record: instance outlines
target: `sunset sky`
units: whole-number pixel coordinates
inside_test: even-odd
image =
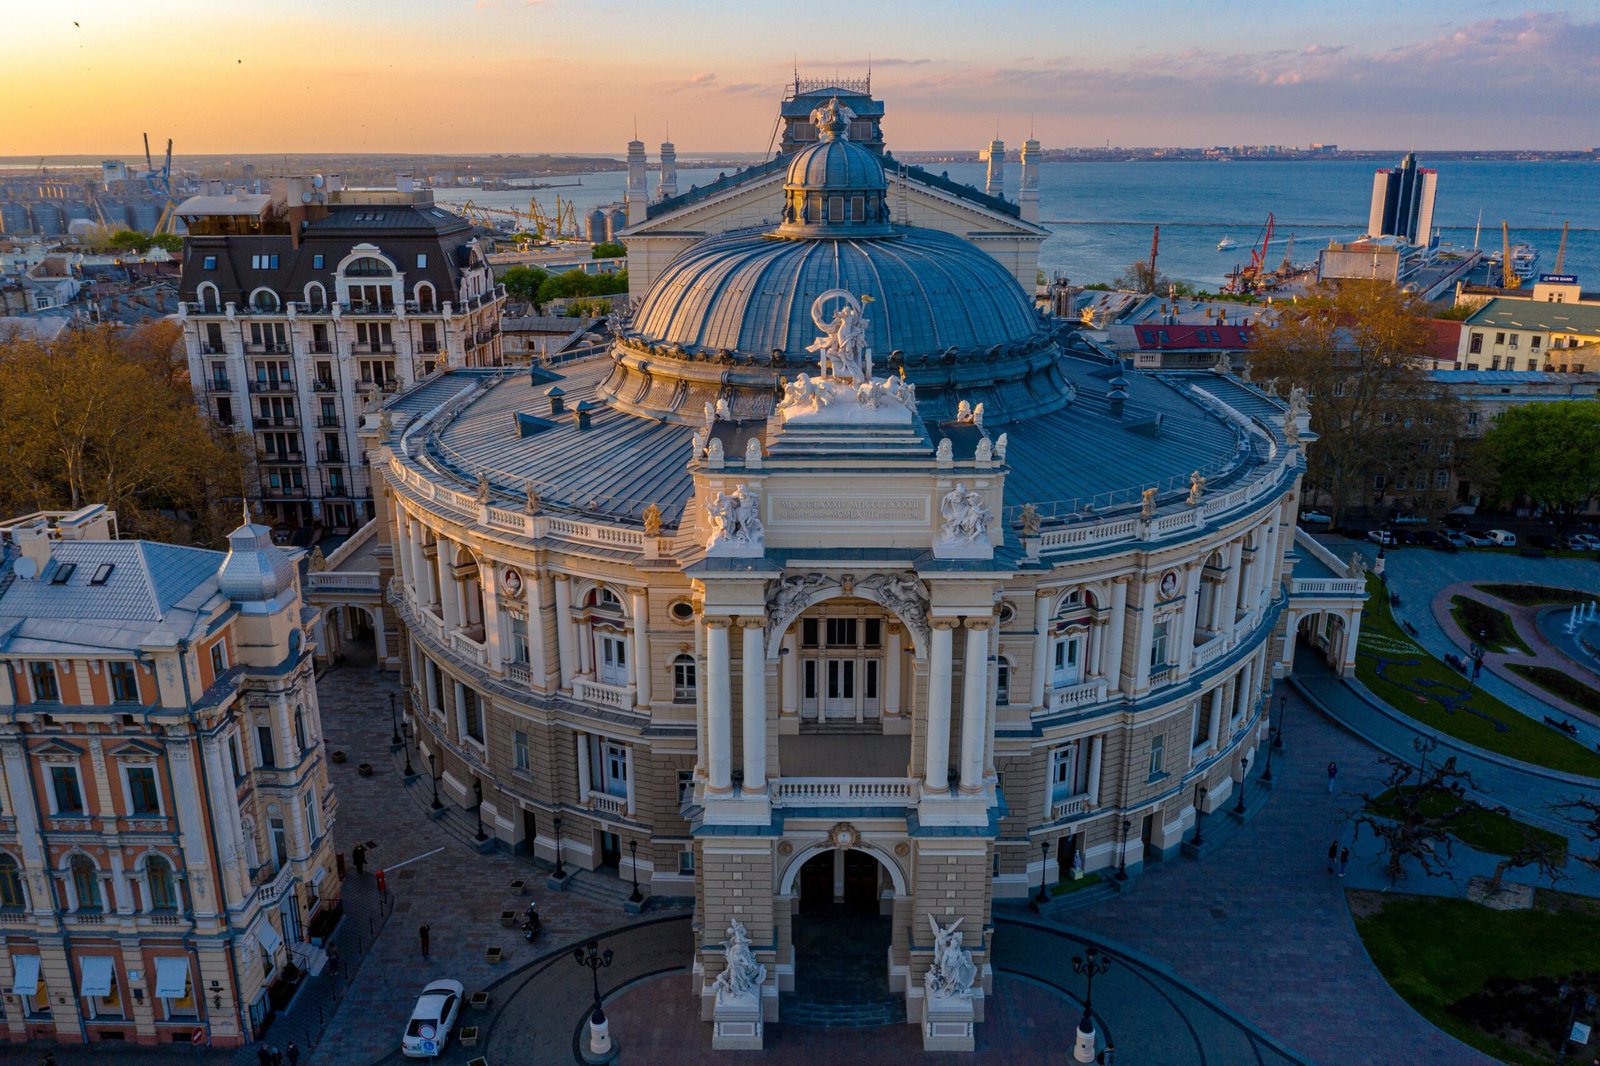
[[[1018,143],[1031,125],[1046,146],[1336,142],[1348,148],[1582,148],[1600,144],[1600,4],[1412,0],[1032,2],[682,0],[599,4],[582,0],[16,0],[5,5],[6,60],[0,68],[0,155],[133,154],[146,130],[156,145],[172,136],[177,154],[267,152],[620,152],[636,123],[647,144],[663,140],[668,122],[680,152],[761,152],[772,133],[778,100],[797,60],[803,75],[864,74],[870,55],[876,95],[887,102],[887,137],[897,149],[977,148],[996,132]]]

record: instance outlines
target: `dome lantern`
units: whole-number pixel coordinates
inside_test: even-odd
[[[782,225],[777,228],[777,236],[803,238],[831,236],[863,237],[892,235],[887,209],[887,181],[880,158],[870,150],[848,140],[848,125],[854,114],[835,97],[812,112],[811,119],[819,134],[818,142],[794,154],[787,171]]]

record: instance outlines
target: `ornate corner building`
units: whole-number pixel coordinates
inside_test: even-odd
[[[856,993],[925,1028],[931,1046],[968,1047],[990,989],[992,904],[1074,871],[1127,872],[1175,851],[1198,803],[1208,811],[1231,795],[1265,734],[1272,683],[1291,667],[1299,620],[1342,668],[1352,656],[1363,587],[1292,525],[1308,433],[1304,411],[1223,373],[1135,374],[1078,342],[1071,327],[1037,313],[1010,267],[948,229],[900,224],[883,155],[852,141],[849,109],[826,97],[809,117],[818,133],[786,154],[764,226],[712,227],[663,266],[607,353],[528,372],[452,371],[390,401],[370,435],[390,600],[401,621],[410,710],[441,791],[506,845],[580,869],[634,874],[657,895],[693,897],[698,916],[697,989],[719,1046],[759,1046],[762,1025],[804,1015],[808,998],[847,959]]]
[[[341,904],[331,837],[335,808],[326,777],[310,644],[311,613],[303,609],[295,566],[262,525],[246,524],[231,534],[229,553],[115,538],[115,515],[94,505],[71,514],[35,514],[0,527],[0,974],[4,980],[0,1030],[6,1041],[50,1040],[109,1045],[201,1042],[226,1048],[250,1041],[293,988],[298,974],[318,969],[324,956],[313,942],[336,917]]]

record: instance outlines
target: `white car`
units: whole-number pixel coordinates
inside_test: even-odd
[[[1302,524],[1309,525],[1329,525],[1332,521],[1331,516],[1323,512],[1312,510],[1307,510],[1300,513],[1299,520]]]
[[[1509,531],[1498,529],[1492,529],[1487,532],[1486,536],[1491,544],[1504,547],[1517,547],[1517,538],[1515,534]]]
[[[1587,551],[1600,549],[1600,539],[1590,534],[1579,533],[1570,535],[1567,539],[1567,545],[1570,550],[1576,550]]]
[[[1369,530],[1366,536],[1368,540],[1381,546],[1388,547],[1392,547],[1396,546],[1397,542],[1392,532],[1384,529]]]
[[[1484,546],[1488,546],[1492,543],[1485,534],[1469,531],[1462,531],[1462,539],[1467,545],[1480,547]]]
[[[437,1057],[442,1053],[456,1024],[464,995],[464,987],[459,981],[444,979],[432,982],[426,986],[418,1000],[410,1018],[402,1044],[402,1053],[408,1057]]]

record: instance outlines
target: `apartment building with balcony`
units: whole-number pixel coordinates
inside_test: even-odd
[[[326,959],[316,942],[339,917],[341,893],[333,859],[334,801],[327,781],[309,636],[296,567],[263,526],[247,523],[231,533],[228,553],[116,538],[115,514],[95,505],[76,512],[29,515],[0,526],[0,980],[0,1040],[119,1046],[200,1042],[227,1048],[252,1040],[305,972],[316,972]]]
[[[212,419],[253,437],[263,517],[274,525],[350,532],[372,517],[372,481],[356,433],[362,418],[383,399],[447,367],[498,366],[502,361],[501,314],[504,297],[467,221],[433,203],[431,193],[403,177],[396,189],[347,189],[319,177],[282,179],[269,194],[196,195],[178,207],[190,231],[185,247],[179,311],[196,399]]]

